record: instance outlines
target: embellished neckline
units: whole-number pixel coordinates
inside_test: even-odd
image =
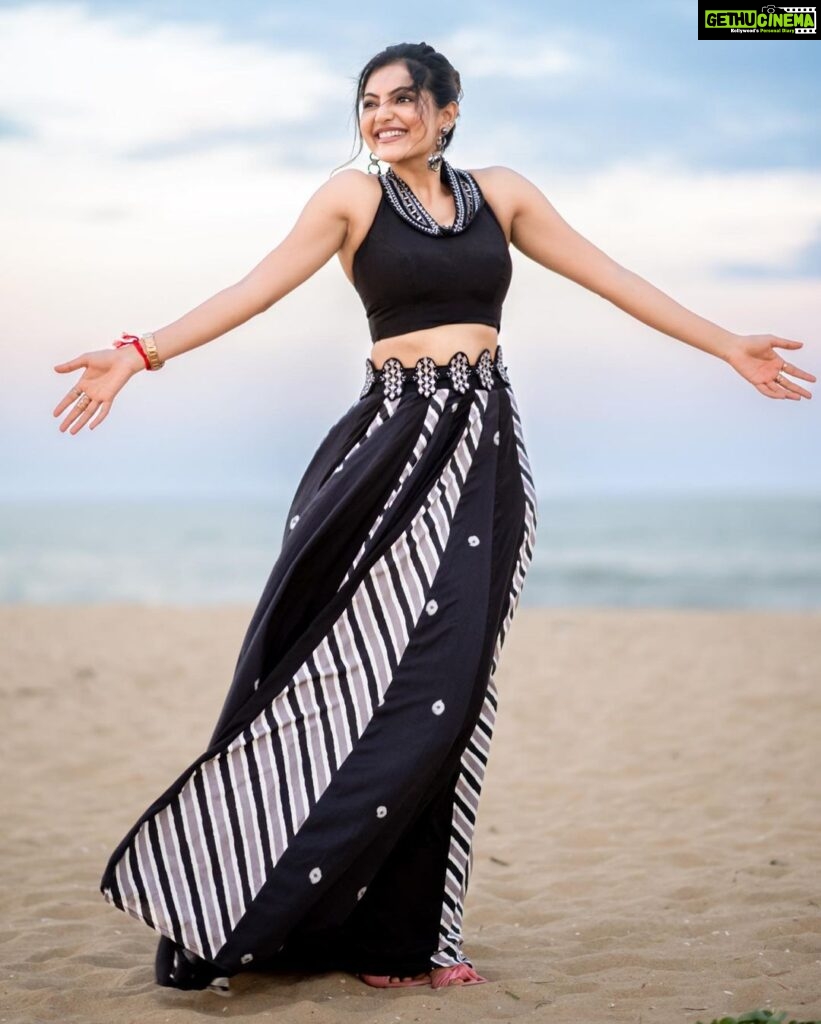
[[[448,226],[440,225],[426,209],[406,182],[394,172],[391,166],[385,174],[380,173],[379,178],[386,196],[397,213],[407,222],[417,229],[430,235],[439,236],[458,234],[469,226],[482,204],[483,196],[475,180],[469,172],[452,166],[443,158],[440,170],[440,181],[450,189],[455,201],[456,216],[453,224]]]

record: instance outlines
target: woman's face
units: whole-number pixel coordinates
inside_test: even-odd
[[[411,91],[412,79],[404,63],[395,63],[373,71],[365,84],[360,111],[360,128],[364,142],[380,160],[393,163],[415,155],[427,154],[433,151],[440,126],[453,124],[456,103],[449,104],[441,110],[437,109],[432,94],[425,92],[427,126],[420,115],[416,93]],[[382,134],[394,128],[398,133]]]

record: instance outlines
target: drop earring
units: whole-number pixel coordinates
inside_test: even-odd
[[[372,152],[370,152],[370,160],[368,166],[368,174],[380,174],[380,167],[379,158]]]
[[[443,149],[446,136],[452,125],[446,125],[440,130],[436,140],[436,148],[434,152],[428,156],[427,163],[430,170],[435,172],[440,169],[443,158]]]

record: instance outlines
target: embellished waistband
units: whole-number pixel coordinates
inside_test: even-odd
[[[372,390],[381,388],[388,399],[397,399],[406,390],[416,390],[425,397],[431,397],[437,389],[446,388],[462,393],[479,388],[490,390],[495,386],[510,387],[510,380],[503,359],[501,345],[497,345],[495,355],[491,357],[489,348],[484,349],[475,364],[471,364],[467,355],[461,351],[454,354],[446,364],[438,364],[429,356],[420,357],[415,366],[408,368],[396,357],[389,357],[378,371],[369,357],[365,361],[365,381],[359,399],[366,397]]]

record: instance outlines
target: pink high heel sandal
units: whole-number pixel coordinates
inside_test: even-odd
[[[439,988],[459,983],[462,985],[468,985],[484,983],[489,980],[480,975],[471,967],[466,964],[462,963],[449,968],[440,973],[438,977],[431,975],[431,984],[433,988]]]

